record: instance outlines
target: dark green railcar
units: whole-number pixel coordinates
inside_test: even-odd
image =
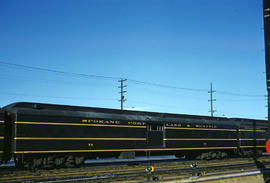
[[[151,154],[174,154],[178,156],[185,156],[189,158],[221,158],[233,154],[248,154],[256,148],[260,152],[264,150],[264,146],[266,139],[266,134],[267,122],[261,120],[235,119],[212,117],[148,112],[134,111],[125,111],[109,109],[71,106],[31,103],[14,103],[4,108],[7,114],[5,123],[7,132],[5,138],[7,145],[4,152],[6,159],[14,157],[19,166],[31,166],[52,165],[59,166],[64,164],[68,166],[77,165],[81,164],[85,158],[92,158],[110,156],[118,156],[124,153],[146,154],[146,152],[151,152]]]

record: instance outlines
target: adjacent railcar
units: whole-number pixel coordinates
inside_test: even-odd
[[[2,158],[4,150],[4,112],[1,108],[0,111],[0,163],[2,160]]]
[[[228,155],[241,154],[256,148],[262,152],[266,138],[265,133],[267,126],[265,121],[242,119],[234,119],[211,117],[148,112],[130,111],[125,111],[110,109],[45,104],[29,103],[15,103],[3,108],[6,112],[5,125],[5,130],[9,132],[5,134],[5,145],[4,159],[7,160],[13,157],[19,166],[39,166],[50,165],[59,166],[64,165],[68,166],[79,165],[83,162],[84,158],[90,158],[110,156],[117,156],[122,153],[135,152],[138,154],[144,154],[147,152],[154,154],[174,154],[178,156],[186,156],[189,158],[222,158]]]
[[[244,119],[238,118],[234,118],[236,119],[231,119],[234,123],[238,123],[240,124],[240,128],[238,130],[238,149],[240,149],[240,153],[244,155],[249,155],[253,153],[255,151],[260,154],[264,151],[265,151],[265,144],[267,139],[267,135],[268,125],[269,127],[268,121],[262,120]]]

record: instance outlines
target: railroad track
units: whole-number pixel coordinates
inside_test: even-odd
[[[152,162],[142,163],[138,165],[116,165],[88,167],[45,170],[29,171],[6,171],[0,172],[0,182],[48,182],[52,183],[65,182],[131,182],[142,182],[152,180],[166,181],[184,179],[192,177],[202,177],[220,174],[229,174],[243,172],[257,171],[258,169],[267,171],[270,166],[270,157],[261,157],[255,160],[251,158],[217,160],[205,161],[186,161],[164,162]],[[152,167],[152,170],[146,171],[146,169]]]

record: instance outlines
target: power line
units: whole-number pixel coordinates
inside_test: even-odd
[[[97,98],[81,97],[68,97],[58,96],[42,95],[29,94],[28,92],[28,94],[24,93],[2,93],[1,91],[0,95],[5,95],[18,96],[33,97],[51,98],[64,99],[79,100],[77,99],[82,100],[108,100],[113,101],[116,99],[110,98]]]
[[[224,91],[216,90],[217,93],[227,95],[235,96],[250,97],[264,97],[264,95],[259,95],[245,94],[230,92]]]
[[[168,85],[156,83],[141,81],[132,79],[128,79],[129,81],[139,84],[149,85],[158,87],[169,88],[173,89],[184,90],[198,92],[206,92],[209,91],[205,89],[191,88],[180,87]]]
[[[108,76],[96,75],[90,74],[92,75],[87,74],[77,73],[72,72],[62,71],[51,69],[39,67],[30,66],[19,64],[10,63],[6,62],[0,61],[0,64],[10,66],[18,67],[26,69],[38,70],[42,71],[51,72],[58,74],[62,74],[74,76],[79,77],[89,78],[108,79],[119,80],[122,78],[120,77],[114,77]],[[203,92],[207,92],[207,90],[203,89],[188,88],[172,86],[168,85],[161,84],[149,82],[142,81],[131,79],[126,79],[128,80],[135,83],[140,84],[149,85],[159,87],[175,89],[191,91]]]
[[[58,85],[74,86],[76,85],[85,87],[88,86],[88,85],[90,81],[91,86],[98,87],[105,87],[103,86],[110,87],[115,87],[115,84],[111,82],[109,83],[99,83],[91,81],[87,78],[81,79],[83,78],[78,78],[66,79],[68,78],[63,79],[57,78],[53,79],[49,78],[45,78],[44,76],[40,77],[27,76],[20,74],[21,75],[13,74],[6,74],[2,72],[1,74],[0,72],[0,80],[17,81],[29,83],[29,82],[32,83],[38,82],[39,86],[43,84],[47,86],[50,85],[55,85],[60,86]]]
[[[104,76],[100,75],[88,74],[79,73],[63,71],[45,68],[39,67],[30,66],[19,64],[10,63],[6,62],[0,61],[0,64],[8,66],[19,67],[19,68],[35,70],[50,72],[58,74],[69,75],[75,77],[91,78],[102,79],[121,80],[121,77]],[[155,83],[151,82],[141,81],[127,78],[127,80],[136,84],[147,85],[164,88],[171,89],[183,90],[187,91],[198,92],[208,92],[208,90],[207,89],[193,88],[180,87],[164,84]],[[234,96],[251,97],[262,97],[265,95],[260,95],[244,94],[217,90],[216,92],[219,94]]]
[[[86,74],[78,73],[62,71],[50,69],[40,67],[28,66],[20,64],[9,63],[7,62],[0,61],[0,64],[11,66],[19,67],[27,69],[31,69],[43,71],[56,73],[57,74],[62,74],[75,76],[79,77],[90,78],[109,79],[120,79],[117,77],[112,77],[108,76],[96,75],[90,74],[92,75]]]

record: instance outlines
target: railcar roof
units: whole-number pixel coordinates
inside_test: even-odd
[[[144,115],[150,115],[158,117],[185,117],[196,119],[203,119],[222,120],[229,120],[228,118],[218,117],[203,116],[195,115],[182,114],[166,113],[162,113],[145,111],[121,110],[117,109],[103,108],[92,107],[76,106],[65,105],[53,104],[40,103],[24,102],[16,102],[18,103],[13,103],[8,105],[3,108],[6,109],[25,109],[30,108],[28,109],[50,110],[71,111],[92,112],[101,112],[108,113],[123,114]]]
[[[206,116],[194,115],[183,114],[165,113],[153,112],[145,111],[121,110],[117,109],[103,108],[92,107],[78,106],[63,105],[55,104],[40,103],[26,102],[16,102],[18,103],[13,103],[3,107],[4,111],[6,109],[27,109],[34,110],[32,109],[41,110],[48,110],[71,111],[92,112],[100,112],[104,113],[121,114],[142,115],[149,115],[157,117],[178,117],[193,119],[203,119],[221,121],[227,121],[231,120],[236,121],[255,122],[253,121],[262,122],[268,122],[265,120],[260,120],[244,118],[235,118],[215,117]]]

